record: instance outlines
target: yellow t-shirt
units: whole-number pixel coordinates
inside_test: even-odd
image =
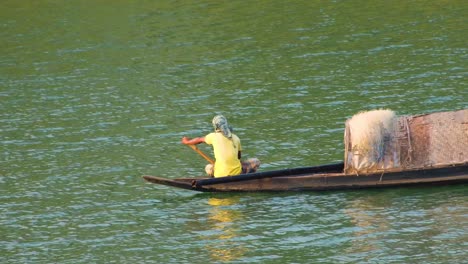
[[[230,176],[239,174],[242,172],[242,168],[240,160],[238,158],[238,152],[242,150],[240,140],[235,134],[232,134],[232,138],[229,139],[219,132],[214,132],[205,136],[205,142],[213,147],[215,159],[214,172],[214,177]]]

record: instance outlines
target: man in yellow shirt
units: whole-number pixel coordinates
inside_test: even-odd
[[[203,137],[199,137],[191,139],[187,137],[182,137],[182,143],[188,145],[193,145],[203,143],[205,143],[213,146],[213,148],[215,159],[215,165],[208,164],[205,168],[205,170],[209,176],[220,177],[237,175],[243,173],[248,173],[255,172],[260,165],[260,161],[256,158],[252,158],[245,161],[241,161],[241,151],[242,151],[240,139],[236,135],[232,133],[231,129],[228,124],[227,119],[222,115],[217,115],[212,119],[213,126],[215,131]]]

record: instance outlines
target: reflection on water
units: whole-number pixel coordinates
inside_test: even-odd
[[[378,255],[382,256],[394,254],[394,252],[400,252],[402,258],[416,260],[414,256],[419,256],[420,260],[430,259],[429,255],[442,256],[448,251],[453,251],[452,257],[454,263],[458,263],[467,256],[464,251],[454,245],[462,245],[466,239],[466,223],[465,219],[467,208],[466,196],[462,187],[457,189],[453,186],[447,186],[446,189],[411,189],[391,190],[374,192],[368,196],[360,196],[349,200],[343,210],[349,220],[353,230],[350,234],[352,244],[345,249],[348,256],[358,257],[370,261]],[[431,248],[431,255],[427,253],[427,248]]]
[[[233,197],[228,198],[209,198],[208,203],[211,207],[209,210],[208,224],[212,227],[213,234],[208,237],[210,243],[206,245],[212,259],[212,260],[226,262],[238,259],[243,256],[246,250],[241,244],[236,242],[236,239],[239,235],[239,229],[236,223],[243,218],[241,212],[232,208],[239,202],[239,198]]]
[[[377,236],[374,234],[386,232],[389,227],[385,218],[379,216],[379,215],[376,211],[383,208],[375,204],[375,201],[371,200],[373,198],[363,198],[359,199],[351,200],[348,207],[344,211],[349,218],[355,229],[353,233],[352,246],[346,250],[352,254],[368,252],[378,250],[380,249]]]

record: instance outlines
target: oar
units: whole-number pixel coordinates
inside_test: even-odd
[[[187,145],[190,147],[204,158],[209,162],[212,164],[216,163],[213,161],[215,160],[213,160],[207,155],[199,149],[198,148],[197,146],[193,145]]]

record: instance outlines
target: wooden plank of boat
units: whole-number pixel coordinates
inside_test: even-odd
[[[195,191],[212,192],[253,191],[313,191],[336,190],[399,186],[437,184],[446,184],[463,183],[468,182],[468,163],[447,166],[408,170],[393,170],[365,175],[345,174],[339,171],[344,167],[342,163],[310,167],[289,169],[257,173],[217,178],[181,178],[172,180],[153,176],[144,176],[145,180],[151,182]]]
[[[196,185],[197,189],[203,191],[221,192],[234,191],[317,191],[338,190],[357,189],[383,187],[395,187],[415,185],[434,185],[462,183],[468,182],[468,167],[466,164],[462,166],[445,167],[420,170],[397,171],[385,173],[377,173],[366,175],[347,175],[343,173],[328,173],[307,175],[303,175],[292,177],[287,176],[285,177],[267,178],[226,183],[221,183],[205,185]]]
[[[183,178],[173,179],[175,180],[165,178],[147,175],[144,175],[143,178],[147,181],[156,184],[164,185],[174,187],[191,190],[193,189],[192,184],[192,182],[196,179],[194,178]]]
[[[143,177],[146,181],[157,184],[187,189],[202,191],[207,191],[200,185],[207,185],[219,183],[226,183],[265,178],[284,177],[291,177],[315,173],[329,173],[342,171],[345,163],[342,162],[317,166],[305,167],[261,172],[216,178],[207,177],[191,178],[184,178],[170,179],[148,175],[144,175]]]

